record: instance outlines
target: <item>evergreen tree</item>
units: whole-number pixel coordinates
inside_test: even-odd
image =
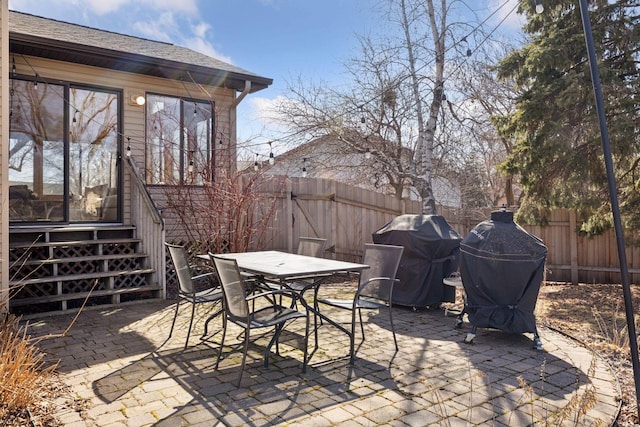
[[[529,19],[523,30],[531,36],[529,44],[503,58],[498,67],[499,75],[513,79],[520,90],[515,113],[493,118],[502,135],[515,138],[516,145],[501,167],[508,173],[519,176],[524,195],[519,213],[519,220],[544,223],[549,209],[560,207],[576,209],[580,213],[581,231],[594,234],[601,232],[611,226],[609,195],[586,47],[578,3],[573,0],[544,1],[544,13],[535,15],[533,1],[521,2],[521,10]],[[590,2],[590,15],[601,77],[607,121],[622,213],[627,229],[640,229],[640,83],[639,79],[640,41],[640,8],[636,0],[621,0],[613,2],[598,0]]]

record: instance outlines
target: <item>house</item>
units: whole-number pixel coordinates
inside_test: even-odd
[[[9,308],[15,312],[61,311],[77,308],[90,293],[92,304],[117,303],[142,297],[163,297],[165,293],[165,222],[157,207],[163,205],[163,188],[182,185],[201,186],[216,177],[236,172],[236,107],[247,95],[268,87],[272,80],[183,47],[11,11],[3,0],[0,22],[1,56],[1,124],[2,146],[0,180],[2,191],[2,228],[0,232],[0,282],[5,304],[11,287]]]
[[[277,156],[273,162],[263,162],[260,166],[265,174],[274,175],[282,175],[290,177],[303,177],[329,179],[350,184],[365,189],[389,195],[394,195],[401,190],[402,198],[408,198],[412,200],[420,200],[417,191],[406,178],[399,185],[402,189],[398,190],[391,183],[387,172],[388,167],[384,167],[376,156],[375,149],[382,147],[383,142],[372,143],[371,148],[363,151],[354,147],[350,147],[338,138],[331,135],[326,135],[311,140]],[[432,178],[433,191],[438,204],[450,207],[460,207],[461,193],[459,185],[451,179],[435,174]],[[403,168],[402,173],[407,174],[411,166],[411,152],[405,148],[401,165],[394,164],[391,155],[389,164],[399,170]],[[401,173],[392,174],[396,180]]]

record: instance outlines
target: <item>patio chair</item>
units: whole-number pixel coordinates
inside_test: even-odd
[[[299,240],[297,250],[297,254],[302,255],[317,257],[321,257],[326,245],[327,239],[307,237],[300,237]]]
[[[213,260],[222,288],[225,302],[224,306],[226,319],[244,328],[244,345],[242,362],[237,386],[240,387],[248,350],[251,330],[270,327],[276,327],[273,336],[266,347],[264,355],[264,367],[268,370],[269,355],[272,344],[276,343],[287,321],[306,317],[304,344],[303,372],[306,372],[308,335],[309,335],[309,315],[307,311],[303,312],[276,303],[276,296],[285,295],[294,299],[300,298],[295,292],[287,289],[280,289],[257,293],[250,293],[250,288],[245,284],[237,264],[236,260],[218,257],[210,253],[209,257]],[[226,331],[225,327],[215,367],[217,371],[221,357]],[[263,297],[266,304],[253,303]],[[249,302],[253,302],[250,308]]]
[[[315,257],[322,257],[326,244],[327,239],[307,237],[301,237],[300,236],[296,254]],[[289,288],[299,292],[312,283],[318,278],[300,278],[299,279],[288,281],[285,285]]]
[[[190,265],[185,247],[165,242],[165,245],[169,251],[177,276],[179,284],[178,295],[173,320],[168,339],[172,336],[178,313],[181,302],[184,301],[192,305],[190,320],[186,339],[184,349],[187,348],[194,320],[196,305],[201,304],[213,304],[222,303],[223,297],[221,288],[217,285],[213,285],[216,278],[215,271],[208,265]],[[208,323],[223,312],[222,307],[206,320],[204,331],[202,337],[206,337],[208,333]],[[205,289],[197,291],[197,283],[202,280],[207,280],[211,281],[212,285]],[[203,270],[208,270],[203,273],[197,274]]]
[[[356,311],[358,314],[362,335],[364,343],[365,336],[362,318],[362,310],[387,308],[396,351],[399,351],[393,322],[392,309],[393,284],[397,282],[396,275],[404,248],[399,246],[376,244],[365,244],[364,253],[362,263],[371,266],[360,273],[358,287],[353,299],[333,299],[329,298],[321,299],[315,298],[318,307],[322,304],[351,311],[350,354],[350,364],[354,363]]]

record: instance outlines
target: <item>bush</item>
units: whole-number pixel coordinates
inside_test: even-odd
[[[36,412],[41,413],[43,399],[49,392],[49,387],[56,365],[47,366],[43,359],[44,355],[28,337],[25,328],[19,325],[19,319],[12,314],[0,314],[0,425],[12,425],[16,423],[16,419],[31,419],[30,412]],[[35,411],[36,406],[39,410]]]

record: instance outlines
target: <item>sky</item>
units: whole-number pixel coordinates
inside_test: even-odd
[[[287,83],[301,78],[307,81],[322,82],[337,86],[348,84],[344,63],[357,54],[359,44],[356,36],[378,31],[385,24],[377,6],[380,0],[47,0],[9,0],[9,9],[91,27],[180,45],[222,60],[264,77],[272,78],[274,82],[269,88],[247,96],[238,107],[238,137],[240,141],[254,139],[257,135],[268,133],[271,125],[265,118],[274,101],[286,94]],[[517,0],[488,0],[476,2],[475,10],[460,19],[481,19],[499,10],[486,25],[497,25],[508,11],[512,10]],[[500,26],[504,29],[517,29],[521,23],[514,13]],[[256,151],[269,151],[265,144],[265,150],[258,147]]]

